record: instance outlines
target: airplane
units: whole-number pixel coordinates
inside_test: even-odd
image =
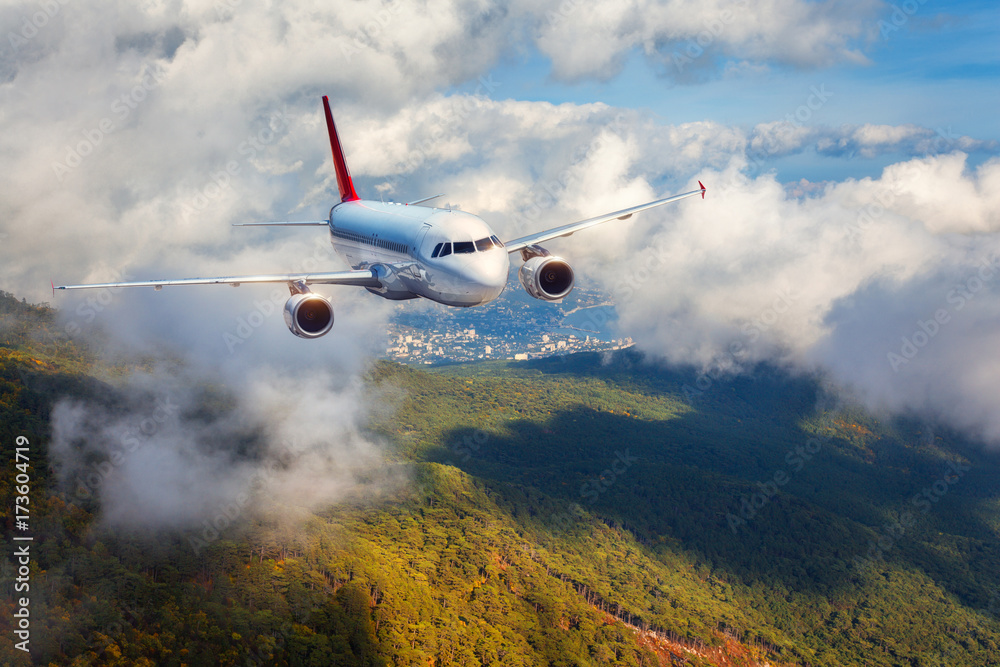
[[[700,180],[698,189],[502,242],[481,217],[462,211],[421,205],[443,194],[406,203],[363,200],[358,196],[349,171],[327,96],[322,98],[340,198],[332,207],[327,220],[305,221],[232,223],[242,227],[271,226],[327,226],[334,249],[353,269],[348,271],[217,277],[51,286],[60,290],[124,287],[152,287],[158,291],[165,286],[219,284],[287,283],[291,295],[284,307],[284,319],[290,331],[300,338],[315,339],[331,331],[335,314],[330,300],[310,290],[310,285],[337,285],[358,286],[389,300],[402,300],[423,297],[448,306],[469,307],[485,304],[497,298],[506,287],[510,263],[509,255],[519,252],[523,263],[518,272],[520,283],[532,298],[559,303],[574,288],[575,274],[569,263],[538,245],[546,241],[568,235],[609,221],[629,219],[633,214],[699,194],[704,198],[706,189]]]

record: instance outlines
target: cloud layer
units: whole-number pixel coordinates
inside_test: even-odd
[[[364,422],[385,397],[375,396],[352,376],[349,381],[323,370],[293,373],[260,368],[222,388],[219,375],[179,372],[164,367],[149,375],[138,374],[104,400],[64,399],[53,409],[51,453],[57,475],[69,501],[79,503],[99,502],[102,523],[111,528],[150,529],[166,527],[190,530],[198,540],[212,541],[236,522],[281,513],[286,524],[294,511],[315,509],[348,498],[373,500],[402,481],[386,466],[384,448],[360,432]]]
[[[493,68],[543,55],[551,78],[564,82],[613,79],[636,53],[658,72],[665,84],[864,62],[882,3],[775,0],[762,4],[676,1],[497,3],[460,0],[259,3],[255,2],[152,0],[146,2],[54,3],[48,14],[32,1],[0,7],[0,24],[11,27],[0,49],[0,152],[9,168],[0,202],[0,279],[5,289],[35,300],[49,299],[48,283],[344,268],[317,231],[233,230],[235,221],[325,218],[336,190],[318,97],[330,93],[359,191],[402,201],[445,191],[454,205],[481,214],[506,238],[706,184],[710,194],[550,244],[579,269],[579,279],[603,285],[618,298],[621,328],[645,350],[672,361],[732,371],[764,359],[823,374],[876,406],[928,415],[995,442],[1000,441],[1000,381],[992,360],[1000,302],[993,273],[1000,222],[1000,164],[997,143],[913,123],[824,126],[811,122],[828,95],[823,88],[803,92],[803,105],[746,128],[711,119],[677,124],[635,109],[509,99]],[[155,410],[155,397],[179,406],[174,416],[157,423],[99,485],[107,522],[130,526],[148,516],[166,525],[195,525],[235,502],[268,470],[271,498],[308,506],[374,488],[361,481],[382,461],[381,449],[358,434],[368,402],[350,383],[380,348],[390,305],[357,289],[330,289],[338,314],[333,333],[317,342],[290,337],[279,317],[285,288],[245,286],[59,294],[65,331],[111,330],[110,355],[124,347],[182,360],[235,386],[227,416],[207,421],[169,373],[133,380],[133,388],[154,400],[115,410],[67,401],[55,412],[55,450],[70,488],[113,456]],[[781,184],[771,171],[776,161],[798,156],[843,160],[894,159],[878,178]],[[217,448],[219,442],[254,443],[248,451]]]

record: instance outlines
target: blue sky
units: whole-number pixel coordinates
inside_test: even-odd
[[[604,80],[589,78],[568,82],[552,77],[552,61],[533,46],[508,55],[486,75],[501,84],[494,97],[578,104],[599,101],[613,106],[645,110],[669,124],[709,120],[750,128],[756,124],[780,120],[804,102],[812,86],[825,86],[834,95],[807,123],[812,125],[913,124],[941,131],[943,138],[955,134],[986,140],[1000,138],[1000,4],[970,0],[946,3],[925,2],[911,15],[895,12],[903,3],[885,6],[868,26],[872,34],[854,43],[871,62],[864,64],[842,62],[825,67],[805,67],[770,62],[761,64],[757,71],[739,76],[725,76],[725,70],[739,61],[725,55],[717,45],[709,45],[697,64],[711,63],[697,82],[677,82],[672,64],[653,63],[636,48],[632,49],[618,73]],[[898,152],[869,159],[821,158],[815,155],[775,160],[771,165],[783,179],[837,179],[878,175],[883,167],[904,156]],[[970,164],[978,164],[995,151],[970,154]],[[478,83],[470,82],[450,88],[456,92],[472,91]],[[666,52],[684,53],[683,46]]]

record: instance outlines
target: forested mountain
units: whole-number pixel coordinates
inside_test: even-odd
[[[62,396],[90,398],[111,407],[125,400],[116,381],[142,359],[111,367],[57,332],[53,312],[0,294],[0,438],[4,451],[0,509],[8,535],[15,535],[15,437],[32,440],[31,654],[35,664],[116,665],[853,665],[1000,665],[1000,458],[982,446],[917,419],[880,419],[832,394],[815,378],[792,377],[770,366],[736,378],[700,378],[693,369],[664,367],[630,352],[419,369],[380,361],[366,378],[371,390],[396,396],[395,407],[370,419],[369,436],[389,446],[387,465],[407,481],[375,500],[357,499],[282,520],[240,515],[214,539],[196,546],[183,530],[111,531],[97,527],[98,501],[79,499],[57,484],[46,457],[50,410]],[[2,570],[4,636],[13,638],[16,565],[9,555]],[[0,663],[18,665],[33,662],[5,640]],[[212,408],[226,410],[224,395]]]

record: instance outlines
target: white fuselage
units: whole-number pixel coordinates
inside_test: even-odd
[[[405,299],[423,297],[451,306],[474,306],[484,304],[498,297],[505,287],[509,269],[509,254],[482,218],[465,212],[412,205],[358,200],[337,204],[330,212],[329,225],[333,247],[354,269],[372,269],[388,272],[383,281],[388,286],[383,290],[368,289],[388,299]]]

